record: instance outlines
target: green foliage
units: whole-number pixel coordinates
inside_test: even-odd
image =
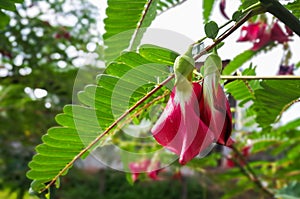
[[[249,60],[259,52],[260,51],[245,50],[247,51],[245,51],[233,58],[225,68],[223,71],[224,76],[225,75],[228,75],[232,73],[240,67],[247,61]]]
[[[9,16],[4,13],[0,10],[0,30],[4,28],[9,22],[10,19]]]
[[[18,198],[22,198],[29,188],[30,183],[25,174],[28,169],[27,165],[34,153],[33,146],[37,145],[41,142],[40,137],[52,126],[56,124],[54,118],[57,113],[61,112],[62,107],[67,103],[71,103],[74,80],[78,69],[74,64],[78,63],[78,59],[82,58],[79,51],[83,54],[88,52],[86,47],[89,42],[93,43],[98,41],[96,36],[97,32],[90,33],[91,27],[95,25],[95,8],[89,3],[85,1],[80,2],[80,8],[74,4],[69,5],[69,11],[64,13],[62,8],[67,5],[63,2],[59,1],[44,2],[43,6],[48,6],[52,9],[40,9],[40,2],[36,1],[27,1],[22,4],[18,5],[18,9],[14,12],[3,11],[12,20],[0,30],[0,68],[1,72],[0,83],[0,143],[1,147],[0,154],[0,188],[16,192]],[[78,23],[69,25],[61,25],[56,19],[62,17],[74,17],[78,19]],[[44,18],[40,17],[44,15],[49,15],[50,11],[53,16],[51,22]],[[37,91],[43,91],[46,95],[41,97],[36,95]],[[40,11],[35,14],[27,8],[34,9]],[[70,49],[73,51],[73,56],[68,53]],[[1,17],[0,23],[3,22]]]
[[[107,62],[111,61],[121,54],[119,53],[128,47],[131,50],[135,50],[140,41],[143,34],[156,16],[156,7],[159,0],[150,1],[142,0],[138,0],[133,3],[132,1],[124,0],[117,1],[113,0],[108,0],[108,6],[106,12],[107,18],[104,20],[106,33],[103,35],[104,43],[106,47],[105,52],[105,58]]]
[[[300,95],[300,80],[288,80],[284,81],[280,80],[270,80],[268,81],[263,81],[260,83],[262,88],[255,91],[255,99],[253,107],[257,114],[256,120],[259,125],[264,128],[267,128],[276,121],[277,118],[280,117],[283,112],[288,108],[290,103],[293,103],[293,101],[298,99]]]
[[[168,10],[185,2],[187,0],[160,0],[157,5],[157,9],[160,13],[163,12],[164,12]]]
[[[206,23],[210,20],[210,16],[212,13],[213,8],[215,3],[215,0],[206,0],[202,2],[204,3],[202,5],[203,9],[203,15],[204,23]]]
[[[219,28],[216,22],[212,21],[211,21],[207,23],[206,23],[204,27],[205,33],[208,38],[215,39],[217,37],[219,30]]]
[[[23,3],[23,0],[2,0],[0,3],[0,9],[11,10],[9,11],[14,11],[16,10],[15,3]]]
[[[64,106],[64,114],[57,115],[56,120],[62,127],[57,127],[49,129],[47,134],[43,138],[43,144],[36,147],[37,154],[29,165],[31,169],[27,174],[29,178],[35,180],[32,188],[37,192],[40,192],[43,184],[52,180],[57,176],[65,175],[67,172],[59,173],[65,168],[67,170],[72,166],[74,157],[83,155],[90,144],[96,146],[97,142],[93,142],[100,134],[112,124],[114,120],[121,116],[128,108],[134,104],[156,85],[158,79],[164,80],[169,74],[168,67],[164,64],[153,63],[147,59],[148,55],[150,60],[156,60],[153,51],[154,46],[141,46],[142,51],[142,55],[134,52],[126,52],[109,65],[104,74],[99,76],[97,81],[97,85],[90,85],[85,88],[84,91],[79,93],[78,98],[83,105]],[[162,48],[158,48],[160,52],[164,51],[159,58],[164,63],[170,61],[170,56],[174,53]],[[162,54],[168,56],[163,59]]]
[[[245,9],[253,5],[254,5],[254,4],[259,2],[259,0],[242,0],[242,5],[239,7],[244,10]]]
[[[259,88],[260,88],[258,80],[244,81],[240,80],[236,80],[234,81],[229,83],[225,85],[225,89],[233,96],[235,100],[239,100],[239,106],[241,106],[241,107],[248,102],[252,100],[254,100],[254,93],[251,93],[255,90]],[[255,76],[256,75],[255,70],[256,69],[251,66],[249,68],[245,69],[242,73],[243,76],[251,75]]]
[[[291,11],[293,15],[297,17],[299,20],[300,18],[300,8],[299,10],[300,4],[300,0],[296,0],[292,2],[290,2],[286,5],[284,6]]]
[[[162,180],[154,181],[139,181],[132,185],[127,182],[126,181],[124,172],[119,172],[109,169],[100,171],[96,173],[90,173],[74,168],[62,181],[64,188],[56,191],[56,197],[66,199],[80,198],[81,199],[97,198],[102,199],[125,199],[123,198],[137,199],[141,198],[148,199],[155,199],[158,197],[169,199],[178,198],[179,195],[186,195],[188,198],[193,199],[202,198],[204,195],[208,198],[215,198],[222,194],[218,193],[209,193],[199,180],[198,176],[184,177],[184,179],[175,179],[171,173],[165,172],[159,173]]]
[[[276,195],[276,198],[287,199],[296,199],[300,197],[300,183],[296,181],[294,181],[292,182],[280,190],[279,189]]]

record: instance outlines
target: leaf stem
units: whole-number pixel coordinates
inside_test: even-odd
[[[146,100],[156,92],[163,86],[167,84],[170,80],[174,78],[175,75],[173,74],[169,76],[169,77],[159,84],[142,98],[138,101],[131,107],[125,112],[117,119],[102,133],[74,157],[53,179],[46,185],[44,189],[41,190],[41,192],[43,192],[48,189],[55,183],[57,179],[65,173],[74,163],[77,160],[95,145],[106,135],[121,121],[128,115],[133,111]]]
[[[296,99],[285,105],[280,112],[275,122],[277,123],[281,118],[284,112],[290,107],[296,103],[300,102],[300,98]]]
[[[202,43],[202,42],[209,37],[206,36],[202,38],[194,43],[192,44],[194,45]],[[234,21],[232,19],[228,21],[224,24],[219,27],[219,30],[223,28],[232,22]]]
[[[250,166],[248,162],[243,156],[238,149],[234,146],[230,147],[232,148],[234,152],[238,157],[239,160],[235,160],[232,158],[231,158],[234,162],[248,178],[260,189],[266,194],[272,198],[276,198],[274,197],[274,193],[269,189],[263,185],[261,181],[258,177],[254,171]]]
[[[198,54],[199,55],[194,56],[195,61],[196,60],[198,59],[209,51],[213,49],[215,47],[226,38],[230,35],[236,30],[243,24],[251,17],[253,16],[252,10],[250,10],[245,16],[234,25],[226,31],[220,36],[215,40],[213,44],[207,47]]]

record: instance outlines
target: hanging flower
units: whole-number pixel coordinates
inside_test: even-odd
[[[276,73],[279,75],[294,75],[294,64],[290,65],[280,65],[279,71]]]
[[[152,129],[152,133],[157,142],[179,156],[179,163],[183,165],[202,152],[206,152],[206,149],[209,149],[214,142],[222,145],[230,146],[233,142],[230,137],[232,128],[230,106],[222,89],[218,82],[220,76],[215,72],[222,69],[222,61],[218,56],[213,54],[209,56],[204,63],[204,73],[205,77],[202,84],[191,82],[194,63],[190,49],[184,55],[177,57],[174,64],[175,76],[175,86],[172,90],[170,97],[162,114]]]
[[[265,46],[269,43],[271,42],[275,42],[282,43],[287,42],[290,40],[289,38],[292,34],[288,32],[286,33],[282,30],[278,23],[278,21],[276,21],[269,30],[268,28],[267,30],[267,24],[264,22],[251,23],[247,26],[243,26],[241,30],[241,34],[238,40],[236,41],[241,42],[249,41],[253,43],[253,48],[252,46],[251,50],[255,51],[260,49]]]
[[[156,163],[150,162],[152,161],[148,159],[137,162],[133,162],[129,163],[129,168],[132,174],[132,181],[135,182],[138,178],[141,173],[147,172],[147,176],[153,180],[158,180],[158,176],[157,176],[160,171],[161,171],[159,162],[154,162]]]
[[[202,89],[204,88],[198,83],[192,83],[190,93],[183,93],[175,87],[172,91],[171,95],[166,107],[158,121],[152,129],[153,136],[162,145],[179,156],[179,163],[184,165],[215,142],[222,145],[230,146],[233,142],[230,136],[232,128],[230,106],[220,85],[218,88],[218,95],[215,99],[217,104],[213,108],[209,107],[205,104]]]
[[[256,23],[252,23],[247,26],[243,26],[241,29],[241,34],[238,40],[237,40],[238,42],[249,41],[253,42],[259,38],[264,34],[266,27],[267,24],[266,23],[258,22]]]

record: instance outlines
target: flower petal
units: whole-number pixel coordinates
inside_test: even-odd
[[[165,109],[161,116],[155,125],[152,129],[153,136],[159,143],[179,156],[179,160],[180,164],[185,164],[200,153],[200,152],[206,148],[214,141],[214,137],[212,132],[208,128],[200,119],[200,112],[197,98],[198,99],[201,94],[202,88],[201,84],[193,83],[193,90],[191,90],[191,93],[183,93],[175,88],[173,90],[169,100]],[[185,97],[189,95],[189,98]]]
[[[217,143],[222,145],[229,146],[233,144],[233,140],[230,137],[232,129],[232,119],[229,102],[228,101],[222,88],[219,84],[217,88],[218,88],[217,92],[206,92],[206,95],[212,95],[209,97],[202,96],[204,100],[200,100],[200,108],[202,115],[200,115],[201,118],[204,122],[211,130],[214,134],[215,139]],[[211,104],[209,104],[206,99],[212,99],[210,100],[214,102]],[[204,87],[209,83],[204,81]]]

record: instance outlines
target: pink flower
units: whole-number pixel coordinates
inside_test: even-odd
[[[280,43],[283,43],[289,41],[288,34],[284,33],[280,26],[279,25],[277,21],[273,24],[273,25],[271,29],[271,39],[272,41],[276,41]]]
[[[249,26],[243,26],[241,30],[241,34],[238,40],[237,40],[238,42],[249,41],[253,42],[259,38],[262,37],[265,31],[266,27],[266,23],[256,22],[258,23],[254,23],[247,25]]]
[[[160,166],[159,162],[153,163],[148,159],[138,162],[133,162],[129,164],[129,170],[130,168],[132,175],[132,179],[134,183],[138,178],[141,172],[142,173],[147,172],[147,176],[153,180],[158,180],[158,176],[157,176],[160,170],[159,168]]]
[[[284,33],[277,21],[272,25],[271,29],[267,30],[267,24],[263,22],[259,22],[250,24],[247,26],[243,26],[241,31],[241,35],[237,41],[240,42],[249,41],[253,43],[253,48],[252,46],[251,50],[255,51],[260,49],[265,46],[269,43],[273,41],[275,41],[279,43],[283,43],[289,41],[289,37],[292,34],[288,33]]]
[[[216,142],[223,145],[230,146],[233,142],[230,137],[231,129],[232,128],[230,108],[222,88],[218,85],[218,96],[215,96],[215,105],[213,108],[205,102],[203,95],[203,87],[198,83],[193,83],[189,82],[187,87],[183,90],[178,87],[174,87],[171,94],[165,109],[155,125],[152,129],[152,133],[157,142],[179,156],[179,163],[183,165],[208,148],[211,144]]]

